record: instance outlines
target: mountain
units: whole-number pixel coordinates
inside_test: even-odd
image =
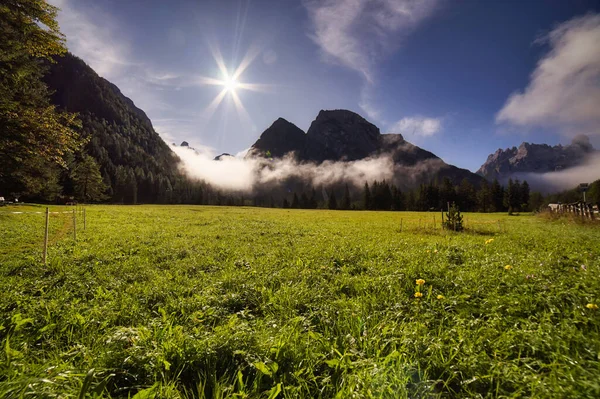
[[[524,142],[518,147],[508,148],[504,150],[499,149],[494,153],[489,155],[486,161],[476,173],[489,179],[495,179],[504,180],[514,174],[521,173],[542,173],[566,169],[583,164],[588,157],[597,152],[590,143],[589,137],[581,135],[574,138],[571,144],[566,146],[559,145],[555,146],[550,146],[546,144],[532,144]]]
[[[55,63],[49,65],[49,71],[43,79],[53,93],[50,101],[61,109],[78,114],[82,124],[81,135],[88,140],[85,149],[98,163],[105,182],[109,187],[109,194],[112,201],[129,203],[142,202],[165,202],[173,190],[177,180],[181,178],[178,168],[178,158],[158,135],[146,114],[134,104],[132,100],[123,95],[118,87],[100,76],[82,60],[71,54],[56,58]]]
[[[293,124],[282,118],[278,118],[273,124],[262,133],[260,137],[250,149],[246,157],[250,158],[257,156],[282,158],[285,154],[297,151],[304,151],[306,144],[306,136],[303,131]]]
[[[441,181],[446,176],[456,185],[464,179],[477,186],[483,181],[481,177],[465,169],[461,169],[447,164],[434,154],[408,142],[399,134],[381,134],[379,128],[356,113],[346,110],[321,110],[306,133],[293,124],[282,118],[274,122],[251,147],[246,157],[266,157],[281,158],[288,154],[293,155],[298,162],[312,162],[317,164],[327,161],[349,162],[374,157],[388,156],[393,160],[394,170],[394,182],[403,187],[413,187],[421,183],[428,183],[435,180]]]

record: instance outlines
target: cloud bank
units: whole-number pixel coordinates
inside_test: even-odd
[[[414,135],[424,137],[429,137],[434,135],[440,131],[442,127],[441,119],[437,118],[415,117],[408,117],[400,120],[391,126],[391,131],[395,133],[400,133],[404,135]]]
[[[223,190],[251,192],[257,185],[281,182],[289,178],[298,178],[315,186],[329,185],[338,182],[347,182],[359,187],[366,181],[380,180],[384,179],[391,180],[394,173],[394,165],[392,159],[387,156],[365,159],[349,162],[337,162],[327,161],[320,164],[297,162],[291,155],[280,159],[275,159],[271,161],[260,158],[223,157],[220,161],[214,161],[214,152],[209,148],[192,149],[187,147],[170,146],[181,159],[180,169],[190,177],[204,181]]]
[[[564,170],[544,173],[520,173],[510,176],[514,179],[527,180],[532,189],[548,193],[557,192],[563,190],[575,188],[579,183],[590,183],[596,180],[600,179],[600,154],[593,154],[581,165],[570,168]]]
[[[572,19],[558,26],[547,35],[537,40],[536,43],[548,43],[551,48],[548,54],[539,61],[531,76],[529,84],[523,91],[512,94],[495,118],[498,123],[508,123],[520,126],[537,126],[556,127],[564,134],[568,136],[584,133],[593,136],[600,136],[600,14],[590,14],[585,16]]]

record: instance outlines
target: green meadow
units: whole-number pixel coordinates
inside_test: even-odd
[[[440,230],[440,213],[324,211],[192,206],[87,206],[85,231],[81,212],[77,213],[77,241],[73,237],[72,214],[55,212],[50,217],[48,264],[42,263],[44,213],[12,214],[7,212],[44,212],[43,206],[0,207],[0,398],[453,398],[474,397],[507,398],[600,398],[600,298],[600,227],[530,215],[466,214],[466,232],[457,233]],[[71,211],[70,207],[51,207],[53,212]]]

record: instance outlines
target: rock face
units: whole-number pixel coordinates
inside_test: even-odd
[[[388,156],[392,159],[394,167],[394,181],[403,186],[411,186],[449,177],[456,185],[466,178],[473,184],[477,185],[484,181],[481,177],[465,169],[461,169],[447,164],[437,156],[408,142],[399,134],[381,134],[379,128],[354,112],[343,110],[321,110],[306,133],[281,117],[264,131],[258,140],[251,148],[246,156],[248,158],[256,157],[281,158],[287,155],[293,156],[298,162],[312,162],[317,164],[327,161],[349,162],[372,157]]]
[[[532,144],[524,142],[518,147],[509,148],[505,150],[499,149],[494,153],[489,155],[486,161],[480,168],[477,173],[489,179],[496,179],[503,180],[514,174],[521,173],[541,173],[554,171],[569,168],[583,163],[587,156],[595,152],[588,137],[583,134],[574,138],[571,144],[566,146],[559,145],[555,146],[551,146],[544,144]]]
[[[378,150],[379,144],[380,132],[378,128],[357,114],[346,110],[337,110],[327,111],[321,110],[316,118],[312,123],[307,133],[307,147],[305,151],[305,158],[317,162],[328,160],[338,161],[342,160],[351,161],[365,158]]]
[[[279,118],[268,128],[262,133],[260,137],[250,149],[245,157],[256,157],[256,156],[280,158],[289,153],[303,152],[306,145],[306,135],[303,131],[293,124],[282,118]]]
[[[228,159],[235,158],[234,156],[228,153],[223,153],[217,156],[212,160],[217,161],[221,161],[225,159]]]

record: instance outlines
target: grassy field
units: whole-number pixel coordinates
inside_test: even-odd
[[[600,304],[600,228],[530,216],[466,215],[468,232],[454,233],[433,229],[433,213],[352,212],[182,206],[88,206],[86,232],[79,218],[77,242],[73,240],[71,215],[59,213],[51,215],[49,263],[42,265],[43,213],[10,214],[6,211],[41,212],[44,207],[0,207],[0,398],[42,397],[231,398],[373,398],[487,397],[600,398],[600,310],[593,305]]]

